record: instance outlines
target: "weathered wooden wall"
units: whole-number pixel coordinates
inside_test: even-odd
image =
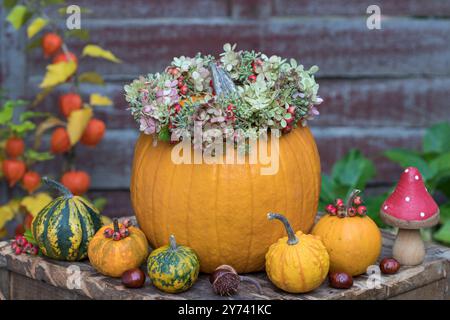
[[[378,183],[396,179],[398,169],[383,158],[380,151],[393,147],[419,148],[423,129],[437,121],[450,120],[450,0],[392,0],[388,1],[348,0],[189,0],[150,1],[146,0],[78,0],[77,4],[93,9],[93,14],[83,17],[82,26],[91,30],[92,40],[116,53],[125,63],[117,65],[92,60],[84,64],[85,68],[94,69],[106,74],[107,84],[102,90],[111,94],[115,101],[114,108],[101,110],[100,115],[108,124],[107,137],[93,153],[82,147],[78,151],[81,157],[79,167],[87,170],[92,174],[95,194],[107,195],[110,199],[108,213],[124,214],[130,210],[127,192],[134,141],[138,133],[135,125],[127,112],[122,89],[123,85],[139,75],[163,69],[174,55],[193,55],[198,51],[217,54],[225,42],[237,43],[240,48],[257,50],[296,58],[307,66],[317,64],[321,69],[318,76],[321,87],[320,92],[325,101],[321,107],[322,114],[318,120],[310,123],[316,136],[324,170],[329,170],[331,164],[351,148],[359,148],[376,161],[379,170]],[[36,92],[36,84],[42,75],[44,64],[40,56],[36,54],[28,58],[29,85],[25,93],[30,96]],[[366,8],[371,4],[379,4],[383,17],[380,30],[369,30],[366,26]],[[22,71],[6,69],[14,59],[2,56],[3,79],[9,82],[22,77]],[[45,108],[56,108],[54,97],[46,101]],[[72,48],[78,53],[82,46],[73,43]],[[93,88],[83,87],[83,93],[88,94]],[[2,48],[8,47],[2,39]]]

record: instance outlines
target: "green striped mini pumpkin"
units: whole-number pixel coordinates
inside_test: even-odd
[[[177,293],[185,291],[193,285],[197,279],[199,272],[200,265],[198,257],[191,248],[183,246],[177,246],[174,235],[170,235],[170,244],[159,248],[155,250],[149,255],[148,262],[148,273],[153,285],[164,292],[173,293]]]
[[[47,184],[62,193],[62,196],[55,199],[39,212],[33,221],[32,226],[32,233],[42,253],[46,256],[58,260],[75,261],[83,259],[87,257],[88,243],[102,225],[101,217],[98,211],[90,202],[83,198],[78,196],[74,196],[68,189],[59,183],[44,176],[42,180]]]

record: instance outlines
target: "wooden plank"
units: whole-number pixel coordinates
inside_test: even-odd
[[[379,0],[375,2],[370,0],[317,0],[313,1],[309,0],[273,0],[273,9],[272,14],[275,16],[314,16],[318,15],[343,16],[365,16],[367,7],[370,5],[375,4],[379,6],[383,15],[400,16],[422,16],[445,17],[450,16],[450,2],[443,0],[429,0],[425,1],[417,0]]]
[[[381,30],[367,30],[365,18],[339,18],[317,17],[310,18],[234,19],[225,18],[191,19],[158,19],[111,21],[105,20],[84,20],[84,26],[92,30],[92,41],[112,51],[125,61],[121,64],[113,64],[96,59],[86,59],[81,66],[82,70],[96,70],[102,73],[120,77],[127,76],[135,77],[140,74],[162,70],[174,56],[193,55],[200,50],[204,53],[216,54],[221,51],[224,42],[237,42],[240,49],[255,49],[266,53],[296,58],[307,67],[316,64],[321,68],[318,77],[396,77],[450,75],[450,22],[444,19],[430,20],[402,18],[383,19]],[[31,59],[31,75],[43,74],[44,62],[40,52],[35,51]],[[81,50],[81,45],[72,45],[72,49],[78,54]]]
[[[53,286],[46,283],[40,282],[17,273],[11,273],[11,294],[10,299],[13,300],[87,300],[89,299],[85,296],[80,295],[72,291]]]
[[[389,79],[357,79],[353,80],[343,79],[322,79],[318,81],[320,85],[319,93],[325,100],[319,108],[321,114],[316,120],[309,122],[312,127],[346,126],[361,127],[424,127],[440,121],[450,121],[450,112],[448,112],[448,101],[450,101],[450,77],[441,77],[437,78]],[[125,79],[119,82],[109,82],[104,86],[81,85],[80,89],[82,97],[87,101],[91,93],[96,92],[109,96],[114,101],[114,106],[106,108],[97,108],[95,113],[97,117],[105,121],[109,130],[110,129],[139,128],[127,109],[128,105],[125,100],[123,87],[125,83],[129,83],[133,79]],[[61,92],[67,92],[70,88],[64,87],[57,90],[46,99],[39,108],[43,111],[54,112],[57,104],[57,98]],[[39,91],[37,86],[40,79],[34,77],[29,95],[30,99],[36,95]]]
[[[10,298],[10,271],[3,267],[1,267],[0,270],[0,300],[9,300]]]
[[[113,19],[119,20],[129,18],[161,18],[165,17],[188,18],[194,17],[198,18],[211,17],[223,17],[229,15],[230,7],[228,0],[190,0],[187,2],[183,0],[157,1],[139,0],[127,0],[126,10],[124,10],[123,0],[79,0],[75,3],[82,7],[89,8],[92,12],[87,17],[96,19],[100,18]]]
[[[315,299],[384,299],[398,296],[422,287],[428,288],[444,279],[448,282],[448,275],[450,255],[450,249],[434,245],[428,245],[426,258],[424,264],[414,267],[402,267],[397,274],[387,276],[381,275],[378,286],[374,288],[366,275],[356,277],[352,288],[347,290],[338,290],[328,287],[326,282],[319,288],[308,294],[287,294],[276,288],[269,281],[264,273],[250,274],[263,286],[263,295],[256,294],[251,286],[243,284],[238,295],[227,298],[215,296],[212,292],[207,275],[201,274],[195,285],[187,292],[175,295],[162,293],[148,284],[148,278],[145,288],[133,290],[126,289],[121,285],[119,280],[106,277],[99,274],[86,262],[73,263],[56,261],[27,255],[14,255],[8,243],[3,241],[0,245],[0,256],[6,257],[8,270],[28,278],[37,280],[56,287],[69,291],[73,294],[82,295],[94,299],[234,299]],[[379,259],[390,255],[394,237],[391,233],[383,231],[383,251]],[[67,278],[73,274],[67,272],[69,265],[79,269],[80,286],[72,289]],[[441,291],[434,293],[433,298],[447,297],[445,291],[442,292],[443,287],[441,282],[434,287]],[[434,292],[427,289],[427,294]]]
[[[419,299],[426,300],[445,300],[449,298],[448,289],[448,279],[443,279],[432,283],[412,290],[399,295],[395,296],[389,299],[396,300],[415,300]]]

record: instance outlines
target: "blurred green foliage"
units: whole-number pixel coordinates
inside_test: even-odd
[[[431,236],[435,240],[450,246],[450,123],[444,122],[434,125],[426,130],[423,138],[421,151],[417,151],[399,148],[392,149],[384,152],[384,156],[403,167],[416,166],[422,174],[428,189],[434,197],[440,196],[447,200],[440,204],[441,222],[437,227],[430,229]],[[322,174],[322,188],[320,198],[320,209],[323,210],[326,204],[331,203],[337,198],[346,198],[353,188],[364,190],[369,182],[376,174],[376,166],[358,150],[352,150],[334,164],[330,175]],[[385,227],[379,216],[379,210],[383,202],[387,198],[388,192],[379,195],[370,197],[364,195],[365,203],[368,209],[368,215],[381,227]],[[393,190],[393,186],[387,191]]]

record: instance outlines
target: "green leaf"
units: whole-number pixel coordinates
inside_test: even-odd
[[[31,229],[26,229],[24,233],[24,236],[26,240],[34,245],[38,245],[37,244],[32,233]]]
[[[104,197],[101,197],[94,199],[92,202],[95,208],[96,208],[101,212],[103,211],[107,203],[107,199]]]
[[[90,34],[88,30],[86,29],[75,29],[71,30],[68,30],[64,32],[65,37],[68,38],[75,38],[84,41],[88,41],[90,38]]]
[[[397,163],[401,166],[405,168],[405,167],[412,166],[417,167],[423,176],[425,180],[429,180],[436,173],[418,153],[414,151],[400,148],[397,148],[386,151],[384,154],[388,159]]]
[[[100,85],[104,85],[104,81],[103,77],[99,74],[95,72],[83,72],[85,73],[81,73],[78,77],[78,81],[82,83],[88,83]]]
[[[436,172],[437,173],[444,171],[450,170],[450,152],[446,152],[448,153],[441,154],[437,157],[434,159],[430,161],[430,168]]]
[[[29,19],[30,15],[26,6],[22,5],[16,5],[11,11],[7,17],[6,19],[11,23],[16,30],[18,29]]]
[[[26,121],[19,124],[10,124],[9,126],[12,131],[19,136],[28,131],[34,130],[36,126],[33,122],[29,121]]]
[[[450,220],[450,202],[445,203],[447,204],[442,205],[439,207],[440,211],[440,223],[443,224]]]
[[[334,188],[334,183],[332,179],[329,175],[325,174],[322,174],[321,190],[320,197],[321,201],[326,204],[335,201],[333,200],[338,197],[333,192]]]
[[[366,197],[365,200],[365,204],[367,208],[367,215],[372,218],[377,225],[381,228],[385,228],[386,226],[382,220],[381,219],[379,214],[381,206],[388,196],[390,194],[386,193],[385,193],[378,196],[372,197]]]
[[[366,184],[371,178],[375,176],[375,167],[372,161],[363,156],[361,152],[358,150],[353,149],[341,159],[335,163],[332,169],[332,175],[333,180],[339,184],[347,187],[350,189],[358,188],[359,189],[364,189]]]
[[[32,118],[45,117],[49,116],[52,114],[47,112],[41,112],[27,111],[22,113],[21,112],[20,119],[19,117],[21,123],[22,122]]]
[[[170,141],[170,135],[169,128],[166,126],[162,128],[161,129],[158,135],[159,140],[164,141]]]
[[[447,121],[442,123],[439,123],[433,126],[426,130],[423,140],[423,151],[426,153],[442,153],[450,151],[450,125]]]
[[[15,104],[14,103],[13,101],[7,101],[4,105],[0,111],[0,124],[4,125],[5,124],[11,121],[13,117]]]
[[[4,0],[3,3],[3,7],[8,10],[9,10],[15,6],[17,4],[18,0]]]
[[[450,245],[450,220],[448,220],[440,227],[438,231],[434,233],[434,239],[447,245]]]
[[[45,161],[53,159],[54,157],[51,153],[47,152],[39,152],[32,149],[28,149],[25,154],[25,157],[30,160],[35,161]]]

